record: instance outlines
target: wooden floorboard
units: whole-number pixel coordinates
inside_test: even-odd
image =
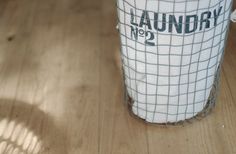
[[[192,123],[178,126],[155,126],[146,124],[130,116],[124,101],[123,86],[119,51],[120,49],[119,34],[115,28],[117,23],[115,1],[107,0],[96,1],[90,0],[0,0],[0,154],[22,154],[31,153],[54,154],[171,154],[175,153],[182,154],[236,154],[236,52],[236,25],[231,25],[221,77],[221,89],[216,107],[210,115],[203,119]]]

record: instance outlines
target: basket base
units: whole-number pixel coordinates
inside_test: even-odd
[[[132,109],[134,102],[130,96],[128,94],[126,90],[125,91],[126,100],[129,112],[131,116],[144,122],[149,124],[164,125],[177,125],[187,123],[191,123],[195,120],[200,120],[207,116],[207,115],[211,113],[212,110],[215,106],[218,92],[219,88],[220,74],[220,69],[219,67],[215,76],[215,80],[211,90],[210,95],[206,104],[203,110],[191,118],[179,121],[174,122],[158,123],[146,121],[146,120],[140,117],[133,112]]]
[[[136,119],[139,120],[148,124],[157,125],[183,125],[185,123],[191,123],[197,120],[201,120],[202,119],[211,113],[212,109],[214,108],[216,103],[215,104],[215,99],[214,101],[210,99],[208,99],[207,103],[202,111],[200,112],[196,115],[189,119],[179,121],[175,122],[158,123],[146,121],[146,120],[142,118],[135,114],[132,110],[133,105],[132,105],[134,101],[133,101],[131,97],[127,96],[128,97],[127,100],[127,104],[128,110],[130,115]]]

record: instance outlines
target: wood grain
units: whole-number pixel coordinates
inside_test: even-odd
[[[236,53],[236,28],[235,24],[231,26],[221,78],[221,90],[217,105],[211,114],[202,120],[182,126],[151,126],[137,120],[130,116],[126,107],[123,97],[123,87],[119,54],[120,47],[119,42],[119,35],[115,28],[117,22],[116,15],[115,0],[40,0],[0,0],[0,154],[20,154],[31,153],[54,154],[170,154],[174,153],[183,154],[236,154],[236,103]]]

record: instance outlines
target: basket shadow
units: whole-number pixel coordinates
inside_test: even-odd
[[[9,154],[37,154],[41,153],[60,154],[66,154],[67,152],[66,143],[62,143],[66,141],[66,137],[63,132],[62,128],[58,128],[55,124],[52,118],[47,114],[41,110],[35,105],[31,105],[25,102],[6,99],[0,99],[0,153]]]

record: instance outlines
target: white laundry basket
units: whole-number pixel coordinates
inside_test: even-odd
[[[150,123],[175,123],[193,118],[212,107],[215,102],[219,74],[225,46],[227,35],[232,3],[232,0],[117,0],[117,4],[119,24],[118,26],[121,40],[121,55],[123,67],[125,84],[131,112],[138,117]]]

